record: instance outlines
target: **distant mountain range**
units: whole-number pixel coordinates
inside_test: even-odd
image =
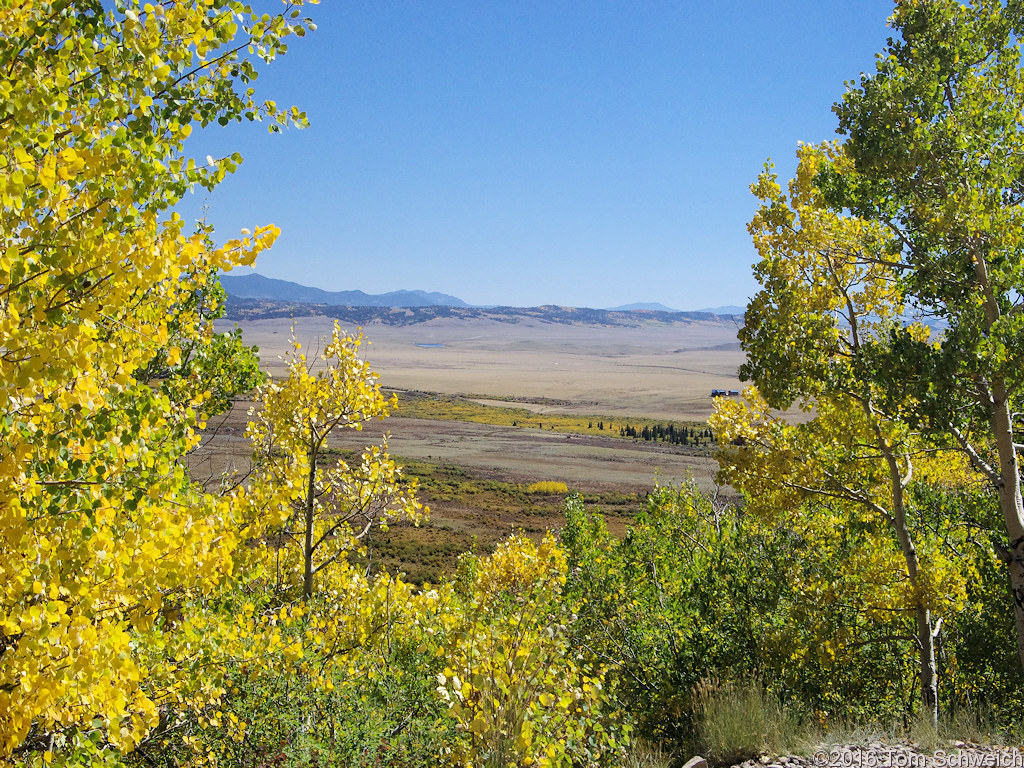
[[[689,325],[695,323],[728,324],[735,329],[736,319],[702,312],[616,311],[601,309],[577,308],[548,305],[528,308],[506,307],[458,307],[446,306],[396,307],[329,305],[259,299],[241,299],[229,295],[225,307],[225,319],[234,322],[319,316],[337,319],[345,324],[364,326],[375,324],[406,326],[437,320],[484,320],[512,324],[538,322],[547,324],[638,327],[646,325]]]
[[[673,313],[685,311],[671,308],[659,303],[634,303],[611,308],[607,311],[620,312],[637,311],[660,312],[668,312]],[[737,305],[726,305],[718,307],[697,309],[691,311],[703,313],[713,314],[721,316],[742,315],[745,313],[745,307]]]
[[[230,298],[244,303],[263,302],[324,305],[334,307],[413,308],[448,307],[469,309],[473,307],[460,299],[444,293],[402,290],[381,294],[368,294],[360,290],[348,291],[328,291],[284,280],[270,278],[254,273],[242,275],[220,275],[221,283]],[[634,303],[595,312],[623,313],[634,312],[691,314],[656,303]],[[745,308],[732,305],[709,309],[696,310],[697,313],[723,316],[743,314]]]
[[[368,294],[362,291],[329,291],[301,285],[293,282],[265,277],[255,273],[244,275],[221,275],[220,281],[228,295],[240,299],[279,301],[337,306],[370,307],[423,307],[438,306],[469,307],[466,303],[456,297],[436,292],[412,291],[398,291],[382,294]]]
[[[746,311],[746,307],[737,305],[726,305],[718,307],[699,309],[698,312],[704,312],[721,316],[736,315],[743,315]]]
[[[671,308],[659,303],[635,303],[609,308],[608,311],[626,312],[627,311],[646,311],[669,312],[680,312],[681,310]]]

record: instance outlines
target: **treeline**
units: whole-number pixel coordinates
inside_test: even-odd
[[[679,445],[689,445],[698,446],[712,444],[716,442],[713,432],[710,428],[676,427],[673,423],[666,424],[644,425],[640,428],[627,424],[618,429],[621,436],[647,441],[661,442]]]

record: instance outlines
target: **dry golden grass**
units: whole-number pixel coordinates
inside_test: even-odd
[[[516,400],[518,405],[537,403],[544,413],[627,415],[661,420],[706,421],[712,410],[711,389],[740,389],[736,372],[744,357],[736,340],[737,324],[727,321],[671,325],[651,324],[628,327],[553,324],[532,320],[510,323],[487,320],[442,320],[404,326],[373,324],[363,329],[366,340],[365,354],[386,387]],[[285,320],[256,320],[241,325],[245,342],[259,345],[264,363],[271,372],[283,370],[278,357],[287,349],[291,323]],[[326,318],[299,318],[295,323],[296,335],[308,350],[315,351],[334,322]]]

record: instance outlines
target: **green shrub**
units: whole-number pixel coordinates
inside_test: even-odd
[[[592,648],[613,665],[620,704],[630,709],[638,719],[641,736],[680,755],[695,744],[696,722],[690,691],[712,670],[726,677],[754,668],[757,645],[749,619],[756,614],[746,608],[745,586],[754,571],[739,571],[729,563],[730,541],[738,532],[734,516],[722,516],[695,487],[655,489],[646,508],[621,540],[610,535],[600,514],[588,512],[577,495],[567,502],[567,518],[562,537],[571,564],[565,594],[574,601],[577,620],[572,626],[580,645]]]
[[[846,551],[821,552],[806,543],[797,530],[750,525],[739,509],[717,506],[691,484],[678,488],[657,488],[622,540],[609,534],[599,513],[587,511],[579,497],[570,498],[562,537],[571,563],[566,592],[579,619],[572,626],[579,644],[593,649],[611,664],[620,704],[635,713],[641,735],[679,757],[700,749],[729,717],[729,708],[701,687],[703,680],[722,679],[722,696],[742,702],[753,696],[744,680],[764,680],[764,700],[796,705],[817,719],[887,717],[906,711],[906,698],[899,695],[913,675],[898,648],[883,642],[864,642],[864,617],[857,604],[847,605],[835,596],[842,596]],[[755,729],[759,739],[779,715],[762,701],[758,709],[768,718]],[[744,740],[722,735],[711,739],[718,746]]]

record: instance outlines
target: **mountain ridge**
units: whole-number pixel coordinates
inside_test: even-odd
[[[648,311],[673,312],[679,312],[683,311],[655,302],[638,302],[609,308],[608,311]]]
[[[708,310],[682,311],[657,303],[636,303],[605,309],[551,305],[521,308],[505,306],[473,306],[454,296],[436,292],[402,290],[381,294],[368,294],[360,290],[331,291],[252,273],[242,275],[220,275],[221,283],[228,296],[227,315],[229,319],[253,319],[259,317],[304,316],[319,314],[363,322],[406,323],[424,322],[435,317],[490,317],[506,323],[528,318],[557,323],[592,323],[604,325],[635,324],[641,322],[690,322],[733,317],[742,313],[742,308],[731,306]]]
[[[721,306],[708,308],[703,308],[695,311],[705,312],[722,316],[739,316],[745,314],[746,310],[746,306],[734,305],[725,305]]]
[[[466,307],[470,306],[456,297],[436,292],[402,290],[381,294],[368,294],[360,290],[348,291],[329,291],[292,282],[263,276],[256,272],[244,275],[220,275],[220,281],[228,295],[240,299],[282,301],[339,306],[368,307],[410,307],[443,306]]]
[[[365,326],[373,323],[404,326],[443,320],[488,320],[496,322],[514,324],[534,322],[543,324],[641,327],[649,325],[688,325],[696,323],[736,323],[736,317],[699,312],[617,311],[549,305],[537,307],[470,307],[434,306],[409,307],[343,306],[297,302],[250,299],[240,299],[229,295],[225,305],[225,320],[239,322],[258,320],[320,316],[339,320],[344,323]]]

